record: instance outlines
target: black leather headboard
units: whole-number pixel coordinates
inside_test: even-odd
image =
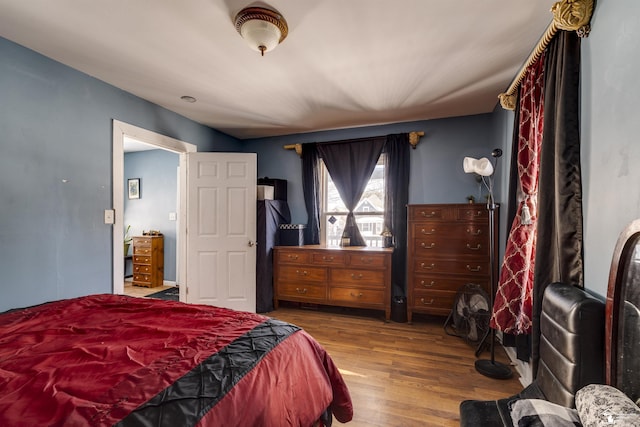
[[[537,376],[533,383],[516,395],[493,401],[469,400],[463,401],[460,406],[460,427],[473,427],[513,426],[508,403],[517,399],[545,399],[564,406],[574,407],[574,393],[589,383],[604,383],[604,328],[605,304],[582,289],[561,283],[553,283],[546,288],[542,305],[541,324],[540,355]]]
[[[605,307],[604,302],[597,299],[583,290],[573,286],[554,282],[545,291],[541,316],[540,358],[536,381],[547,399],[552,402],[565,406],[574,407],[574,393],[588,383],[604,383],[604,323]]]

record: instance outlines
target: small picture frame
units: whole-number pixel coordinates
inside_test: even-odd
[[[128,186],[128,199],[140,199],[140,178],[135,178],[133,179],[129,179],[127,180]]]

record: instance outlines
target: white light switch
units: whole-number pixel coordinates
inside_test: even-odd
[[[176,212],[170,212],[169,215],[169,220],[171,221],[175,221],[177,220],[177,216]]]
[[[108,209],[104,211],[104,223],[107,224],[114,224],[115,220],[115,211],[111,209]]]

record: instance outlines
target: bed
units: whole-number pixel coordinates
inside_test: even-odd
[[[0,425],[51,426],[57,425],[94,426],[302,426],[331,425],[332,417],[343,423],[351,420],[353,412],[348,388],[330,356],[309,334],[294,325],[260,315],[215,307],[115,295],[94,295],[63,300],[0,314]]]

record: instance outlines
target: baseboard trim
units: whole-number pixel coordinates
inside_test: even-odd
[[[511,365],[516,369],[520,376],[519,380],[523,386],[523,387],[527,387],[533,381],[530,363],[522,361],[517,358],[517,353],[515,347],[504,347],[505,352],[511,361]]]

